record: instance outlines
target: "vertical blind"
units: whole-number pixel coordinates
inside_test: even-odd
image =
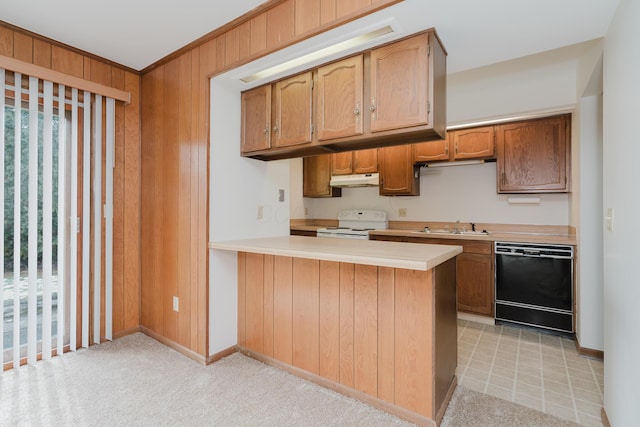
[[[114,144],[115,136],[115,99],[8,70],[0,69],[0,140],[4,144],[0,154],[0,212],[4,225],[0,230],[4,258],[0,267],[3,281],[0,291],[3,313],[0,317],[0,361],[17,368],[25,360],[30,364],[36,363],[39,353],[43,359],[62,354],[66,345],[71,350],[112,339],[112,235]]]

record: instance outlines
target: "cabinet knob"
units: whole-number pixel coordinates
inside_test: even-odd
[[[376,111],[376,101],[374,97],[373,99],[372,97],[371,102],[369,109],[372,113]]]
[[[265,127],[264,132],[265,135],[269,133],[269,128],[267,127]]]
[[[278,124],[277,126],[276,124],[273,128],[274,133],[275,132],[278,132],[279,130]]]
[[[356,107],[356,109],[354,109],[354,115],[358,116],[360,113],[360,109]]]

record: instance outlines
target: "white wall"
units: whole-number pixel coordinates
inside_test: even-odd
[[[640,182],[638,126],[640,90],[640,57],[637,42],[640,38],[640,3],[636,0],[622,0],[605,38],[604,57],[604,92],[603,115],[604,137],[603,155],[604,159],[604,208],[614,208],[614,219],[613,230],[604,230],[604,293],[605,407],[612,426],[637,426],[640,419],[640,335],[638,328],[638,304],[640,300],[640,286],[638,282],[638,263],[640,259],[640,247],[637,240],[640,235],[640,201],[638,190]]]
[[[289,161],[278,161],[266,162],[243,158],[238,155],[240,136],[240,91],[228,83],[222,76],[211,81],[210,188],[210,242],[236,239],[285,235],[289,234]],[[211,250],[209,270],[209,323],[210,327],[209,344],[209,355],[213,354],[237,344],[237,261],[235,252]],[[285,190],[285,202],[278,202],[279,189]],[[263,206],[263,219],[257,219],[258,206]]]
[[[602,163],[602,95],[581,98],[575,125],[577,133],[576,146],[572,147],[576,152],[575,179],[578,184],[573,187],[576,206],[574,219],[578,233],[577,286],[576,300],[578,311],[576,334],[581,347],[604,351],[604,326],[603,289],[604,277],[603,266],[602,185],[603,178]]]
[[[342,198],[326,199],[305,199],[304,203],[315,218],[336,218],[339,210],[351,208],[381,209],[387,212],[391,220],[426,221],[441,221],[484,222],[514,224],[543,224],[568,225],[568,194],[556,194],[540,195],[541,203],[537,205],[511,205],[507,203],[508,195],[496,194],[496,163],[486,163],[485,164],[460,166],[445,168],[422,168],[420,180],[421,189],[419,197],[387,197],[379,196],[377,187],[342,189]],[[398,216],[398,208],[406,208],[407,216],[402,218]]]

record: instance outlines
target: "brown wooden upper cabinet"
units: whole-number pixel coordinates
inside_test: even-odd
[[[371,52],[370,91],[370,101],[368,107],[370,118],[370,128],[372,132],[376,132],[428,124],[429,105],[428,84],[428,34],[423,34],[370,51]]]
[[[274,89],[273,104],[273,139],[275,147],[285,147],[293,145],[312,143],[312,91],[313,81],[311,72],[306,72],[275,83]]]
[[[411,144],[382,148],[378,150],[380,179],[379,190],[379,195],[390,196],[414,196],[419,195],[419,169],[414,166],[413,157],[413,148]]]
[[[495,158],[496,154],[495,143],[495,135],[494,126],[484,126],[465,129],[459,129],[448,132],[448,137],[454,160],[478,159]]]
[[[271,146],[270,137],[271,133],[270,129],[271,115],[271,86],[267,85],[250,90],[242,93],[241,98],[242,110],[241,125],[241,146],[242,152],[247,153],[267,149]]]
[[[323,155],[311,156],[303,158],[303,197],[312,197],[316,198],[325,197],[341,197],[341,189],[329,186],[331,177],[332,157],[331,153]]]
[[[449,138],[445,139],[414,144],[414,161],[417,163],[423,163],[437,161],[450,161]],[[448,137],[450,132],[447,132]]]
[[[363,55],[358,55],[318,68],[317,97],[317,118],[318,140],[325,140],[363,134]]]
[[[494,159],[496,155],[495,131],[494,126],[484,126],[471,128],[451,130],[447,132],[447,138],[443,140],[414,144],[414,150],[415,162],[420,163],[424,163],[436,161],[447,161],[481,159]]]
[[[368,149],[366,150],[359,150],[351,152],[336,153],[332,154],[333,158],[332,175],[340,175],[361,174],[374,173],[378,172],[378,149]]]
[[[549,118],[519,122],[496,126],[497,156],[497,185],[498,193],[525,193],[570,192],[570,115],[564,115]]]
[[[266,160],[308,156],[318,154],[368,149],[441,139],[445,135],[446,123],[446,54],[434,30],[423,32],[319,67],[298,75],[273,83],[272,131],[270,148],[246,150],[249,145],[243,139],[242,154],[249,157]],[[243,120],[247,113],[243,112]]]

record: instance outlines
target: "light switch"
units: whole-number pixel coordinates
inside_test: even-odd
[[[605,218],[606,222],[607,228],[609,231],[613,231],[614,213],[614,209],[612,208],[607,208],[607,213]]]

